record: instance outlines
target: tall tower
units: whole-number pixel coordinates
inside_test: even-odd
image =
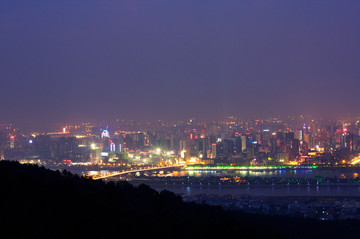
[[[111,151],[110,146],[110,138],[109,140],[110,136],[108,130],[103,130],[102,134],[101,135],[103,148],[102,150],[103,152],[107,152]]]
[[[110,136],[108,130],[105,129],[105,131],[104,129],[101,135],[101,138],[110,138]]]
[[[9,139],[9,148],[12,149],[15,147],[15,136],[11,135],[9,137],[10,141]]]
[[[247,147],[247,138],[246,140],[247,137],[243,135],[242,137],[241,135],[241,143],[242,147],[241,148],[242,152],[246,151]]]

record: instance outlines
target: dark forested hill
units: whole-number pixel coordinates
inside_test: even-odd
[[[356,234],[360,228],[360,224],[354,221],[336,222],[322,222],[311,220],[292,219],[284,217],[270,217],[233,212],[227,212],[218,207],[182,202],[181,197],[167,191],[158,192],[145,185],[135,187],[126,182],[106,183],[78,177],[67,172],[57,172],[33,165],[22,165],[16,162],[0,161],[0,203],[1,223],[0,238],[7,238],[220,238],[336,238],[341,237],[346,238]]]

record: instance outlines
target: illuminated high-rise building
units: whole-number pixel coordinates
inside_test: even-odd
[[[244,152],[246,151],[247,147],[247,137],[243,135],[242,137],[241,135],[241,151]]]
[[[277,138],[277,146],[280,152],[285,153],[286,151],[285,136],[284,132],[277,132],[276,136]]]
[[[11,135],[9,137],[9,148],[11,149],[15,148],[15,136]]]
[[[313,147],[312,140],[311,139],[311,135],[307,133],[305,134],[304,135],[304,141],[308,146],[309,147]]]
[[[186,150],[186,141],[184,140],[180,140],[180,144],[179,142],[180,146],[180,151],[182,151]]]
[[[287,153],[291,151],[292,145],[292,143],[294,139],[294,134],[295,136],[294,132],[286,132],[285,135],[285,148]]]
[[[297,129],[294,135],[294,138],[300,140],[298,141],[303,141],[303,134],[304,130],[303,129],[299,129],[298,131]]]
[[[270,148],[271,146],[270,151],[272,153],[276,153],[278,150],[277,143],[277,139],[275,138],[271,138],[270,141]]]
[[[105,131],[104,129],[101,135],[101,138],[110,138],[109,131],[105,129]]]
[[[212,143],[211,148],[211,158],[216,158],[216,153],[217,155],[216,151],[217,147],[216,149],[216,143]]]
[[[269,146],[270,144],[271,134],[269,130],[268,129],[264,129],[262,133],[262,137],[261,144],[265,146]]]

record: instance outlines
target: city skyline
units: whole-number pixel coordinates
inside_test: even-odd
[[[350,238],[357,234],[360,221],[360,0],[305,0],[299,1],[277,0],[196,0],[154,0],[150,1],[128,0],[117,1],[105,0],[56,1],[40,0],[0,0],[0,176],[2,225],[1,238],[169,238],[231,238],[238,234],[243,238]]]
[[[231,115],[248,118],[295,114],[310,114],[316,117],[338,118],[348,114],[355,116],[360,115],[358,90],[360,86],[360,72],[358,67],[360,59],[360,3],[356,1],[303,1],[299,2],[277,1],[222,2],[214,1],[183,1],[179,2],[155,1],[148,3],[134,1],[114,2],[109,1],[63,2],[31,1],[2,1],[0,11],[2,18],[0,26],[2,56],[0,60],[0,121],[33,127],[49,127],[57,122],[106,120],[115,118],[140,121],[185,119],[193,117],[203,120],[219,120]]]

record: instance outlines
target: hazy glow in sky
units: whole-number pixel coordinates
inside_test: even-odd
[[[350,113],[360,114],[359,102],[360,78],[360,1],[221,1],[217,0],[195,1],[157,1],[44,1],[28,1],[4,0],[0,2],[0,121],[12,120],[19,123],[42,124],[65,120],[89,120],[115,117],[138,120],[151,119],[181,119],[193,116],[206,119],[218,119],[230,114],[242,116],[283,114],[305,112],[321,115]]]

